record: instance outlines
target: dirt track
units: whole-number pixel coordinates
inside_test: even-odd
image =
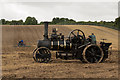
[[[21,78],[25,77],[30,78],[36,77],[37,78],[117,78],[118,76],[118,52],[113,52],[109,57],[104,63],[94,64],[88,64],[82,63],[78,60],[67,60],[67,61],[59,59],[55,59],[55,52],[52,52],[52,59],[50,63],[42,63],[42,64],[34,62],[34,61],[32,58],[32,52],[36,46],[38,40],[43,38],[43,26],[36,25],[34,26],[3,26],[2,29],[3,36],[2,41],[3,45],[2,52],[2,77],[6,77],[8,78],[13,77]],[[107,28],[94,26],[82,25],[76,25],[78,26],[72,25],[67,25],[63,26],[59,25],[55,26],[56,25],[50,25],[49,28],[49,34],[51,31],[52,27],[57,27],[59,32],[61,32],[66,36],[68,36],[69,32],[73,30],[74,29],[81,29],[85,34],[87,36],[94,32],[97,38],[98,43],[102,37],[107,39],[107,42],[111,42],[113,43],[112,46],[114,50],[117,50],[118,48],[118,32],[115,30]],[[26,45],[30,45],[32,47],[26,47],[24,48],[20,47],[15,47],[13,46],[17,45],[17,41],[21,40],[22,38],[26,44]]]

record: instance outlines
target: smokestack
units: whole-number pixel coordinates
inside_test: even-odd
[[[50,22],[44,22],[44,40],[48,40],[48,23]]]

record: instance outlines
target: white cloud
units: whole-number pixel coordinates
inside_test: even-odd
[[[115,19],[118,15],[118,3],[116,2],[11,2],[13,3],[7,2],[7,3],[5,2],[1,4],[0,7],[2,11],[1,10],[2,15],[0,14],[0,18],[4,18],[9,20],[16,19],[24,19],[24,21],[27,16],[32,16],[36,17],[39,21],[47,21],[45,20],[49,21],[52,20],[53,17],[64,17],[71,18],[78,21],[81,20],[106,20],[110,21]]]
[[[119,2],[119,0],[1,0],[1,2]]]

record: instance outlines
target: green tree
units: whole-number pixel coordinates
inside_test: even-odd
[[[66,24],[76,24],[76,21],[72,19],[65,18],[61,18],[55,17],[57,18],[53,18],[51,24],[61,24],[59,25],[63,24],[61,25]]]
[[[11,25],[17,25],[17,21],[16,20],[12,20],[11,23]]]
[[[37,25],[38,23],[35,17],[29,17],[31,16],[27,17],[25,21],[25,25]]]
[[[52,24],[56,24],[60,22],[60,19],[57,17],[52,19]]]
[[[38,22],[34,16],[33,19],[32,17],[33,25],[37,25],[38,23]]]
[[[12,22],[10,21],[6,21],[5,25],[6,24],[7,25],[11,25]]]
[[[6,23],[5,19],[1,19],[2,24],[4,25]]]
[[[23,20],[19,20],[18,23],[19,21],[19,25],[23,25],[24,24]]]
[[[120,30],[120,17],[119,17],[115,19],[115,24],[114,22],[115,27],[119,28]]]
[[[23,25],[23,20],[17,20],[19,21],[13,20],[11,21],[11,25]]]

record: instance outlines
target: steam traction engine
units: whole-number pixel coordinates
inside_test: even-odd
[[[33,52],[33,57],[36,62],[41,62],[39,63],[45,62],[49,62],[51,58],[51,54],[50,50],[54,50],[58,51],[56,53],[56,58],[67,59],[65,60],[70,59],[78,59],[82,61],[83,62],[92,63],[96,63],[103,62],[107,57],[108,59],[108,51],[109,47],[112,43],[99,42],[101,43],[99,45],[95,44],[93,44],[87,39],[86,39],[85,35],[82,30],[76,29],[71,32],[70,33],[67,39],[65,41],[64,34],[63,36],[61,32],[59,36],[57,33],[57,30],[54,28],[53,30],[50,38],[48,38],[48,22],[44,22],[44,40],[39,40],[37,46],[37,47]]]

